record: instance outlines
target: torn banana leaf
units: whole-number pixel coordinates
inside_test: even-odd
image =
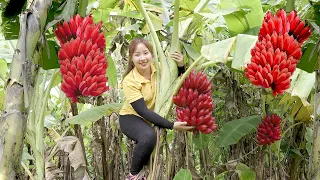
[[[279,103],[280,107],[282,104],[284,107],[284,111],[288,111],[291,106],[292,106],[292,108],[290,112],[290,116],[296,121],[302,121],[304,122],[309,121],[312,119],[313,109],[312,105],[306,100],[297,96],[291,96],[291,94],[287,93],[286,93],[280,101]]]

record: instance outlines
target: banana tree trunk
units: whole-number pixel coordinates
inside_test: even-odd
[[[320,179],[320,174],[319,170],[320,164],[320,113],[318,110],[318,109],[320,105],[320,70],[316,70],[316,76],[315,95],[314,115],[314,121],[313,140],[312,150],[311,159],[310,157],[311,162],[310,163],[311,167],[309,167],[309,172],[310,172],[311,169],[311,173],[308,173],[311,177],[308,178],[311,179],[309,178],[316,179]]]
[[[23,148],[23,143],[27,121],[27,117],[30,97],[32,97],[35,79],[38,71],[37,62],[34,61],[34,53],[40,36],[44,28],[47,17],[47,12],[51,5],[52,1],[50,0],[35,0],[29,9],[20,16],[20,33],[17,45],[17,48],[13,57],[10,74],[6,87],[6,94],[4,99],[3,110],[0,121],[0,180],[13,179],[17,179],[22,176],[19,175],[20,160]]]

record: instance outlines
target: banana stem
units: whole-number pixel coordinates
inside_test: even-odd
[[[81,15],[79,16],[85,17],[86,15],[86,11],[88,4],[88,0],[81,0],[80,2],[79,0],[79,4],[78,13]]]
[[[156,97],[160,97],[160,83],[161,79],[160,76],[160,70],[159,66],[158,55],[156,50],[155,39],[154,41],[152,36],[153,49],[154,55],[154,59],[156,59],[155,65],[156,71]],[[157,100],[156,99],[156,103],[158,103],[161,101]],[[161,98],[156,98],[159,99]]]
[[[186,164],[188,170],[189,168],[189,146],[188,137],[187,133],[189,132],[185,132],[184,135],[185,140],[186,144],[185,143],[186,149]]]
[[[261,106],[262,110],[262,113],[263,119],[266,115],[266,106],[265,108],[266,102],[266,97],[267,95],[263,93],[262,96],[262,102]]]
[[[218,67],[217,62],[213,61],[211,61],[201,64],[200,68],[198,69],[203,69],[211,66],[214,67]],[[234,58],[232,57],[228,57],[227,60],[228,61],[232,60]]]
[[[174,11],[173,26],[173,30],[171,44],[172,42],[170,52],[173,53],[175,51],[179,51],[179,52],[181,51],[180,48],[179,35],[178,37],[179,27],[179,10],[180,0],[175,0],[174,3]]]
[[[288,128],[286,129],[282,135],[283,138],[287,132],[294,127],[303,123],[304,122],[299,122],[297,123],[296,123],[292,125]]]
[[[295,9],[295,0],[287,0],[286,6],[285,10],[286,8],[286,12],[289,12]]]
[[[38,179],[40,179],[44,177],[43,170],[44,172],[44,137],[43,139],[44,132],[44,122],[45,116],[44,118],[45,113],[45,109],[47,106],[48,101],[50,93],[51,87],[52,89],[53,82],[55,78],[59,73],[59,71],[58,70],[54,70],[52,76],[46,89],[45,90],[45,94],[44,98],[39,99],[42,100],[43,100],[41,104],[42,104],[41,107],[40,116],[38,120],[36,134],[36,146],[38,152],[40,152],[36,154],[36,163],[37,167]],[[44,88],[46,80],[45,78],[44,81],[43,88]]]
[[[161,142],[160,137],[161,136],[160,129],[158,128],[156,128],[157,140],[156,146],[155,157],[154,159],[152,171],[150,179],[152,180],[155,179],[156,168],[155,168],[157,164],[158,160],[159,151]]]
[[[270,145],[268,149],[269,149],[269,161],[270,167],[269,171],[270,175],[270,179],[272,179],[272,153]]]

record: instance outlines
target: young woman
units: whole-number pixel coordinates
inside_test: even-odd
[[[139,173],[147,163],[156,143],[156,134],[154,130],[151,126],[151,124],[162,128],[186,131],[193,129],[194,127],[190,126],[186,126],[187,122],[170,122],[154,112],[153,111],[155,105],[156,93],[156,70],[153,61],[153,51],[152,47],[148,41],[142,38],[135,38],[129,45],[129,61],[128,68],[124,75],[124,78],[122,83],[124,92],[126,99],[122,108],[120,111],[120,128],[125,135],[137,143],[134,150],[132,160],[130,173],[126,180],[133,180],[137,179]],[[175,60],[179,68],[179,74],[184,72],[184,63],[182,54],[176,52],[170,55],[174,61]],[[139,179],[146,180],[145,176]]]

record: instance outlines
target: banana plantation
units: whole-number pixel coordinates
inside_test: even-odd
[[[186,132],[164,129],[153,125],[157,141],[148,163],[143,169],[149,180],[320,180],[320,68],[319,64],[320,42],[320,0],[27,0],[1,0],[0,56],[0,180],[92,180],[125,180],[129,173],[135,142],[122,133],[119,122],[119,112],[125,101],[122,80],[129,61],[129,42],[138,37],[142,37],[151,43],[153,50],[153,60],[156,66],[156,99],[153,111],[171,122],[182,121],[196,128]],[[178,66],[170,55],[175,50],[182,53],[186,71],[178,76]]]

